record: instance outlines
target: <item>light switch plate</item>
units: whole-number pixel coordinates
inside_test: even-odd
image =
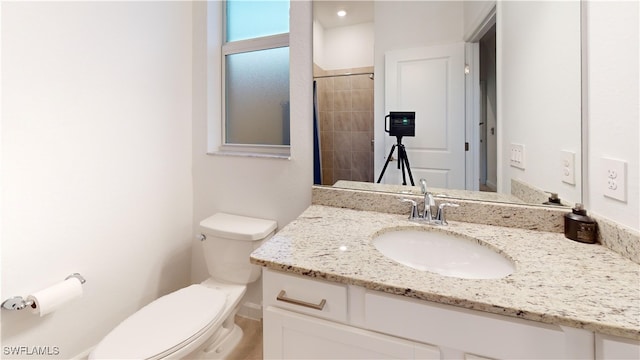
[[[525,146],[521,144],[516,144],[512,143],[510,146],[510,166],[521,169],[525,170]]]
[[[608,158],[602,158],[603,162],[603,172],[601,175],[604,180],[604,196],[624,202],[626,202],[626,170],[627,164],[625,161]]]
[[[563,150],[561,153],[561,176],[562,182],[573,185],[575,185],[575,152]]]

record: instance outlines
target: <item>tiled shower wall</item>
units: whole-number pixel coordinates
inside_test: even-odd
[[[314,65],[314,75],[316,82],[318,99],[322,178],[322,185],[331,185],[340,180],[366,181],[373,182],[373,98],[374,83],[373,78],[373,67],[325,71]],[[319,77],[346,73],[368,73],[363,75]]]

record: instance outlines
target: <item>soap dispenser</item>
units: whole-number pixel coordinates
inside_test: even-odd
[[[571,210],[573,211],[564,215],[564,231],[565,237],[579,242],[588,243],[595,243],[597,239],[597,223],[591,217],[587,216],[587,212],[581,203],[576,203],[575,207]]]
[[[548,199],[548,201],[543,203],[545,205],[551,205],[562,206],[561,199],[559,198],[557,193],[549,193],[550,195]]]

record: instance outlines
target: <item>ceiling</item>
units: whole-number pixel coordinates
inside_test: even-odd
[[[313,17],[326,29],[343,26],[353,25],[368,22],[373,22],[373,1],[368,1],[364,0],[360,1],[313,0]],[[348,14],[344,17],[337,17],[337,10],[345,10]]]

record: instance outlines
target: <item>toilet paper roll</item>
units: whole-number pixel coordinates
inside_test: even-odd
[[[51,313],[70,301],[74,299],[82,296],[83,290],[81,282],[77,277],[71,277],[66,280],[60,282],[52,286],[27,296],[27,300],[33,300],[32,312],[41,316]]]

